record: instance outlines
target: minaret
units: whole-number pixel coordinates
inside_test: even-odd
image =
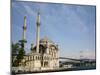
[[[37,20],[37,26],[36,39],[36,52],[39,53],[39,46],[40,34],[40,13],[38,11]]]
[[[24,19],[23,32],[22,36],[22,40],[19,40],[20,43],[21,41],[21,46],[24,50],[24,46],[27,41],[26,38],[26,28],[27,30],[26,23],[26,17],[25,15]]]
[[[22,38],[25,42],[26,38],[26,28],[27,30],[26,23],[26,16],[24,17],[24,21],[23,32],[23,38]]]

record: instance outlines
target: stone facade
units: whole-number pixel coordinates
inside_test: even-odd
[[[24,67],[25,72],[26,71],[35,71],[39,70],[37,71],[42,70],[50,70],[59,68],[59,61],[58,54],[59,48],[58,50],[58,45],[57,45],[46,37],[42,39],[38,42],[40,43],[39,48],[39,53],[36,52],[36,46],[33,46],[32,44],[31,51],[31,52],[25,56],[24,55],[24,59],[22,61],[21,66]]]

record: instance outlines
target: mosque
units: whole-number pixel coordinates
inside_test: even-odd
[[[25,55],[21,62],[19,67],[18,68],[19,70],[30,71],[34,71],[49,70],[54,70],[59,68],[59,54],[58,56],[59,49],[57,44],[56,44],[51,40],[46,37],[45,37],[41,39],[40,36],[40,25],[41,27],[40,22],[40,13],[38,13],[37,15],[37,19],[36,26],[37,24],[36,39],[36,45],[32,44],[31,45],[31,52]],[[24,17],[24,21],[23,32],[23,39],[25,39],[26,35],[27,24],[26,23],[26,17]]]

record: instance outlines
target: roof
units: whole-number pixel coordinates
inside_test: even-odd
[[[41,43],[45,42],[54,43],[54,42],[47,37],[45,37],[41,39],[40,42]]]

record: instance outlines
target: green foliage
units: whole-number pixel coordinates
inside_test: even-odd
[[[16,44],[12,43],[11,45],[12,53],[12,66],[17,66],[18,64],[17,65],[16,55],[18,54],[20,47],[19,43],[14,43]]]
[[[25,54],[24,47],[24,43],[22,41],[21,44],[17,43],[13,44],[12,42],[12,66],[19,66],[19,64],[23,58]]]
[[[19,43],[14,43],[16,44],[12,43],[12,55],[14,55],[18,54],[18,52],[20,48],[20,47]]]
[[[25,54],[25,52],[23,48],[20,48],[19,52],[17,56],[17,60],[20,62],[23,58],[23,57]]]

